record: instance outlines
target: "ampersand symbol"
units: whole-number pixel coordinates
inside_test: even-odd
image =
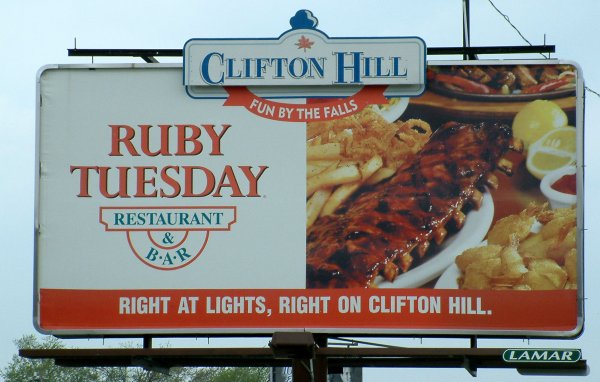
[[[167,232],[164,237],[162,241],[163,244],[173,244],[174,240],[173,239],[173,235],[169,232]]]

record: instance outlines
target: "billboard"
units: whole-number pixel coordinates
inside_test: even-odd
[[[47,66],[38,75],[35,324],[40,331],[57,335],[196,334],[270,334],[275,331],[294,330],[336,334],[542,336],[567,337],[579,334],[583,324],[582,252],[583,116],[581,71],[574,63],[547,60],[534,62],[447,62],[427,66],[427,90],[415,97],[385,97],[385,85],[366,86],[346,98],[300,97],[290,84],[281,88],[279,96],[262,97],[248,87],[220,88],[225,97],[199,98],[181,83],[185,66],[160,64]]]

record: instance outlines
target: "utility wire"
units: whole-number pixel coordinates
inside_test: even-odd
[[[600,93],[597,92],[590,88],[586,86],[585,89],[590,92],[594,94],[600,98]]]
[[[497,13],[501,15],[509,24],[519,35],[525,42],[531,46],[533,46],[533,45],[520,31],[510,20],[509,16],[500,11],[496,5],[494,4],[492,0],[488,0],[491,6],[495,9]],[[545,58],[549,58],[549,57],[540,52],[541,55]]]
[[[509,16],[499,10],[492,0],[488,0],[488,1],[498,14],[500,14],[509,24],[519,35],[525,42],[531,46],[533,45],[520,31],[510,20]],[[586,86],[585,85],[585,90],[595,95],[600,98],[600,93]],[[542,53],[539,53],[545,58],[550,58],[548,57]]]

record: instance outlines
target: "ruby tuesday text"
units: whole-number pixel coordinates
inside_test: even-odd
[[[236,80],[252,80],[271,79],[275,80],[292,79],[330,79],[332,84],[362,84],[365,79],[377,79],[406,78],[408,72],[402,57],[367,56],[362,52],[331,52],[334,60],[330,61],[325,57],[241,57],[231,58],[220,52],[211,52],[206,54],[200,62],[200,75],[203,82],[209,85],[219,85],[234,84]]]
[[[70,173],[79,178],[77,197],[134,198],[216,197],[260,197],[260,180],[269,166],[231,165],[210,166],[169,164],[164,166],[146,165],[124,166],[70,165]],[[223,137],[233,129],[231,125],[195,124],[143,124],[135,125],[115,124],[107,126],[110,138],[110,146],[109,157],[169,157],[224,156],[222,144]],[[194,163],[206,163],[205,158]],[[183,160],[175,160],[176,164]]]

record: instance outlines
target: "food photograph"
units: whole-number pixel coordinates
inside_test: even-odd
[[[95,380],[116,375],[161,380],[189,380],[222,371],[226,380],[260,368],[262,381],[464,381],[477,377],[488,382],[536,380],[592,380],[600,358],[600,333],[596,249],[600,247],[599,202],[594,193],[599,183],[599,51],[595,40],[600,2],[514,2],[507,0],[397,2],[308,1],[152,2],[6,2],[4,49],[20,58],[6,61],[0,105],[3,117],[3,241],[5,247],[2,339],[0,343],[0,381],[63,380],[72,374]]]
[[[427,69],[427,89],[421,96],[408,99],[392,99],[386,105],[373,105],[354,115],[334,121],[308,123],[307,131],[307,288],[426,288],[480,290],[545,290],[578,289],[578,198],[582,185],[578,155],[582,132],[576,128],[578,120],[577,69],[573,64],[542,64],[534,63],[507,65],[430,65]]]

